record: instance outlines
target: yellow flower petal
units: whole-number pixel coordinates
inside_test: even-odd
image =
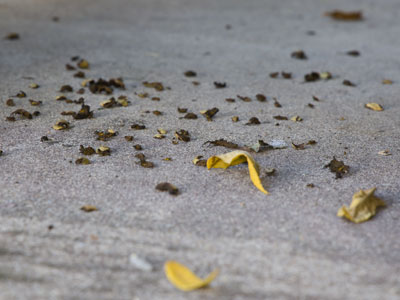
[[[164,266],[166,276],[171,283],[176,287],[181,290],[186,291],[190,291],[201,288],[206,286],[210,283],[215,279],[219,272],[218,270],[215,270],[211,273],[204,279],[198,277],[189,269],[185,266],[175,261],[167,261]]]
[[[384,201],[373,195],[376,189],[375,187],[368,190],[361,190],[353,195],[352,202],[349,208],[343,205],[339,210],[337,214],[338,217],[344,217],[351,221],[356,223],[360,223],[366,221],[376,214],[377,207],[381,206],[385,206]]]
[[[221,168],[225,169],[231,166],[247,162],[249,170],[250,177],[254,185],[261,191],[266,194],[269,193],[264,188],[259,177],[259,165],[248,152],[239,150],[238,150],[220,155],[210,157],[207,161],[207,169],[216,168]]]

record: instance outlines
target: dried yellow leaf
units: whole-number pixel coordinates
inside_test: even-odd
[[[31,83],[30,85],[29,83],[29,87],[33,89],[35,89],[39,88],[39,85],[35,83]]]
[[[167,278],[175,287],[183,291],[191,291],[197,289],[202,288],[208,285],[215,279],[219,272],[218,270],[215,270],[211,273],[204,279],[198,277],[189,269],[185,266],[175,261],[167,261],[164,266],[164,270]]]
[[[383,111],[383,108],[380,104],[376,103],[368,103],[364,105],[366,106],[365,107],[372,110],[377,111]]]
[[[393,81],[389,79],[383,79],[382,82],[382,84],[389,84],[389,85],[393,84]]]
[[[82,69],[88,69],[89,67],[89,62],[87,60],[83,59],[81,60],[77,63],[77,66]]]
[[[159,128],[161,129],[157,129],[158,133],[161,134],[167,134],[167,131],[165,129]]]
[[[337,214],[338,217],[344,217],[351,221],[356,223],[360,223],[366,221],[376,214],[376,209],[381,206],[385,206],[384,201],[373,195],[376,189],[375,187],[367,190],[361,190],[353,195],[352,202],[349,208],[343,205],[339,210]]]
[[[216,168],[221,168],[225,169],[231,166],[247,162],[249,170],[250,177],[254,185],[261,191],[266,194],[269,193],[263,187],[261,181],[259,177],[259,165],[248,152],[240,150],[236,150],[231,152],[215,156],[210,157],[207,161],[207,169]]]
[[[67,121],[62,119],[60,120],[54,125],[53,124],[53,129],[58,130],[66,130],[70,128],[70,123]]]
[[[85,205],[80,208],[80,209],[85,212],[89,212],[98,211],[97,207],[93,205]]]
[[[294,121],[295,122],[300,122],[304,120],[300,117],[296,115],[297,116],[293,116],[290,120]]]

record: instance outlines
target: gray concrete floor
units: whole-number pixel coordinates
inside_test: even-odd
[[[400,299],[400,171],[399,164],[400,4],[397,0],[367,1],[319,1],[315,0],[247,1],[225,0],[217,1],[151,0],[125,1],[7,0],[0,3],[0,35],[19,32],[20,41],[0,40],[0,147],[3,151],[0,161],[0,299],[371,299]],[[65,66],[75,54],[85,58],[92,64],[86,72],[88,78],[124,77],[127,91],[116,91],[113,96],[128,95],[130,107],[99,110],[99,103],[109,97],[86,92],[83,96],[94,111],[95,119],[78,121],[66,116],[74,128],[64,132],[52,130],[52,126],[60,117],[60,111],[77,110],[80,106],[54,100],[61,85],[70,84],[77,90],[80,83]],[[262,178],[270,194],[265,196],[251,184],[246,164],[226,170],[210,170],[192,165],[192,159],[199,154],[208,157],[229,150],[204,145],[205,141],[223,138],[243,145],[279,139],[298,144],[313,139],[318,143],[301,151],[290,148],[254,154],[262,169],[275,167],[276,176]],[[222,271],[210,288],[189,293],[179,292],[167,281],[163,273],[163,262],[179,260],[203,276],[217,266]],[[335,216],[341,204],[349,204],[354,192],[374,186],[378,187],[377,194],[389,204],[368,222],[356,225]],[[92,165],[75,166],[80,144],[95,147],[105,143],[113,150],[110,157],[90,157]],[[322,15],[332,9],[364,10],[364,22],[336,22]],[[194,112],[215,107],[221,109],[213,121],[179,119],[178,106]],[[133,144],[124,140],[124,135],[133,135],[155,168],[145,169],[138,165]],[[350,166],[350,173],[340,179],[323,167],[335,156]],[[40,116],[24,121],[8,122],[4,119],[17,108],[41,112]],[[334,76],[333,80],[303,83],[303,75],[312,71],[330,71]],[[128,262],[132,252],[150,261],[155,269],[146,273]],[[168,181],[180,188],[181,194],[175,197],[155,190],[156,183]],[[95,141],[94,130],[116,129],[120,134],[108,142]],[[179,129],[188,129],[193,139],[187,143],[172,144],[173,132]],[[145,81],[159,81],[172,88],[159,93],[140,84]],[[271,79],[268,74],[277,71],[293,72],[293,80]],[[17,107],[6,107],[5,101],[20,90],[27,92],[27,98],[14,98]],[[377,113],[363,107],[366,102],[380,102],[386,110]],[[304,122],[276,121],[274,115],[301,116]],[[310,58],[304,61],[291,58],[290,53],[302,48]],[[252,97],[254,101],[229,103],[224,98],[235,98],[237,94]],[[200,86],[194,86],[183,73],[195,69]],[[167,139],[153,139],[158,127],[168,130]],[[144,92],[162,99],[158,102],[140,98],[134,94]],[[139,121],[147,125],[146,131],[132,131],[130,125]],[[100,211],[87,213],[79,209],[84,204],[96,205]],[[243,125],[254,115],[263,123],[257,126]],[[265,104],[254,100],[259,92],[269,97]],[[213,81],[227,82],[227,89],[215,89]],[[28,99],[42,100],[42,106],[35,108],[29,105]],[[344,53],[349,50],[359,50],[362,56],[352,57]],[[44,134],[54,140],[54,144],[39,142]],[[356,88],[342,85],[344,78],[355,82]],[[382,156],[377,153],[387,148],[392,156]],[[160,109],[162,117],[144,112]],[[382,85],[381,80],[393,79],[393,85]],[[280,109],[273,105],[273,96],[282,104]],[[28,88],[33,81],[41,86],[35,90]],[[239,116],[240,122],[231,122],[232,115]],[[73,93],[66,95],[76,100],[80,95]],[[321,102],[312,101],[312,95],[319,97]],[[316,188],[306,188],[312,182]]]

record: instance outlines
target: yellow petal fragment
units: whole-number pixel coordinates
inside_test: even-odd
[[[356,223],[360,223],[366,221],[376,214],[377,207],[381,206],[385,206],[385,202],[374,195],[376,189],[375,187],[367,190],[361,190],[353,195],[352,202],[350,207],[342,206],[339,210],[337,214],[338,217],[344,217],[351,221]]]
[[[368,103],[364,105],[366,106],[365,107],[372,110],[377,111],[383,111],[383,108],[380,104],[376,103]]]
[[[393,81],[389,79],[384,79],[383,81],[382,79],[382,84],[393,84]]]
[[[201,288],[205,287],[215,279],[219,272],[218,270],[215,270],[211,273],[204,279],[198,277],[189,269],[185,266],[175,261],[167,261],[164,266],[164,270],[167,278],[174,286],[181,290],[186,291],[190,291]]]
[[[259,165],[248,152],[240,150],[236,150],[231,152],[215,156],[210,157],[207,161],[207,169],[216,168],[221,168],[225,169],[231,166],[247,162],[249,170],[250,177],[254,185],[261,191],[267,195],[269,193],[264,188],[259,177]]]

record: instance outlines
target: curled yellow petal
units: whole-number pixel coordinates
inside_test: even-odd
[[[380,104],[376,103],[368,103],[364,105],[366,106],[365,107],[372,110],[377,111],[383,111],[383,108]]]
[[[268,190],[267,192],[262,185],[259,175],[259,165],[248,152],[240,150],[236,150],[231,152],[215,156],[210,157],[207,161],[207,169],[216,168],[221,168],[225,169],[231,166],[247,162],[249,170],[250,177],[254,185],[261,191],[266,194],[268,194]]]
[[[338,217],[344,217],[351,221],[356,223],[360,223],[366,221],[376,214],[377,207],[381,206],[385,206],[385,202],[374,195],[376,189],[375,187],[367,190],[361,190],[353,195],[352,202],[350,207],[342,206],[339,210],[337,214]]]
[[[218,270],[215,270],[211,273],[204,279],[198,277],[189,269],[185,266],[175,261],[167,261],[164,266],[164,270],[167,278],[174,286],[181,290],[186,291],[190,291],[201,288],[206,286],[210,283],[215,279],[219,272]]]

